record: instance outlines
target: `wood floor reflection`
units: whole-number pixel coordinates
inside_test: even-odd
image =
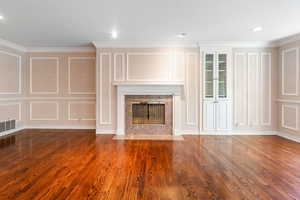
[[[251,200],[262,199],[300,199],[300,145],[276,136],[185,136],[185,141],[132,141],[112,140],[113,135],[99,135],[86,131],[38,131],[29,130],[1,143],[0,154],[0,200],[13,199],[27,200],[38,199],[70,199],[74,200],[89,199],[123,199],[134,200],[147,199],[152,200],[161,199],[165,200],[190,199],[216,200],[223,199],[247,199]]]

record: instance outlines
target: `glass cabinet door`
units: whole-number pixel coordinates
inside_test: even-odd
[[[205,98],[213,98],[214,96],[214,54],[205,54]]]
[[[218,54],[218,98],[227,98],[227,54]]]

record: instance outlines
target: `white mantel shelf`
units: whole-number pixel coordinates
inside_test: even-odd
[[[164,81],[166,82],[156,82],[134,81],[127,82],[125,81],[114,81],[112,84],[116,86],[184,86],[184,82],[182,81],[181,83],[180,81],[174,82]]]

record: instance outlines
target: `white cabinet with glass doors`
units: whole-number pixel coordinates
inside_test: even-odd
[[[203,58],[203,84],[204,90],[203,98],[204,96],[203,111],[203,130],[230,130],[232,126],[231,107],[231,90],[230,92],[231,84],[231,79],[230,52],[223,52],[213,51],[211,52],[202,52]]]

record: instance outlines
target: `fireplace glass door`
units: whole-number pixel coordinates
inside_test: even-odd
[[[132,106],[132,123],[135,124],[165,124],[165,103],[163,102],[140,102],[136,103],[133,103]]]

